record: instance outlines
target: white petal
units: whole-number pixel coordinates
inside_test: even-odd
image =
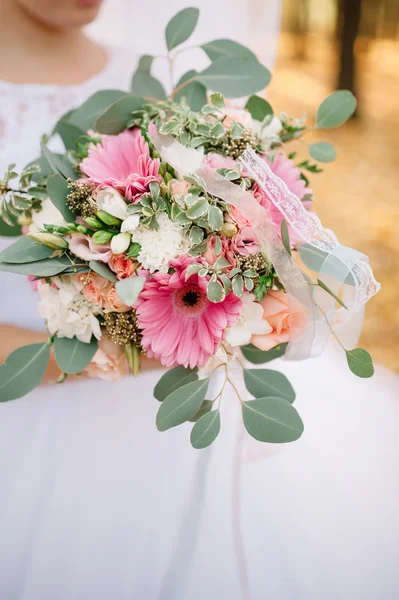
[[[126,218],[123,222],[121,226],[121,232],[124,232],[133,233],[139,225],[140,221],[140,215],[137,214],[129,216],[127,219]]]

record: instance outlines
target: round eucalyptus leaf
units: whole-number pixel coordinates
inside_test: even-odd
[[[220,414],[219,410],[215,410],[203,415],[194,425],[190,437],[191,445],[196,449],[202,449],[212,444],[217,437],[220,431]]]
[[[174,102],[180,102],[181,98],[184,96],[189,107],[194,111],[198,112],[207,102],[206,88],[196,80],[192,81],[175,93],[174,98]],[[187,81],[197,77],[197,71],[193,70],[190,70],[181,77],[176,86],[176,88]]]
[[[156,417],[156,424],[159,431],[164,431],[172,427],[179,425],[193,417],[199,410],[205,398],[209,383],[209,378],[191,382],[179,388],[171,393],[161,404]]]
[[[188,420],[191,422],[195,422],[199,420],[203,415],[211,411],[213,406],[213,401],[208,400],[204,400],[200,408],[196,414],[191,418]]]
[[[234,56],[235,57],[245,57],[257,60],[255,54],[248,48],[230,39],[216,39],[201,46],[212,62],[222,58]]]
[[[173,392],[179,388],[182,387],[188,383],[198,380],[197,368],[194,369],[186,368],[182,366],[178,366],[166,372],[160,379],[154,389],[154,397],[158,400],[162,402]]]
[[[162,100],[166,100],[166,94],[161,82],[160,82],[148,72],[141,70],[137,70],[134,74],[132,80],[131,87],[131,91],[138,96],[157,99]]]
[[[58,366],[64,373],[71,374],[76,374],[82,372],[83,370],[91,361],[98,348],[98,341],[93,336],[89,343],[82,342],[75,337],[71,339],[67,338],[59,338],[57,337],[54,342],[54,349],[56,361]]]
[[[0,236],[5,237],[16,237],[22,235],[22,231],[21,227],[16,221],[15,217],[11,218],[12,225],[9,225],[0,219]]]
[[[214,62],[197,76],[198,79],[203,85],[212,90],[221,92],[227,98],[237,98],[249,95],[259,91],[267,86],[271,77],[269,70],[251,57],[236,57],[228,56],[230,57],[220,59]]]
[[[261,97],[256,95],[252,95],[248,100],[245,107],[250,113],[253,119],[262,122],[264,118],[268,115],[273,115],[273,110],[270,104],[265,99]]]
[[[29,263],[38,261],[49,257],[55,251],[35,241],[31,237],[24,236],[0,252],[0,260],[9,263]]]
[[[75,125],[71,123],[64,117],[59,120],[54,129],[52,133],[58,133],[62,140],[64,144],[66,150],[76,150],[77,144],[79,143],[81,136],[85,135],[85,131]]]
[[[69,178],[76,181],[77,174],[68,158],[68,156],[54,153],[50,151],[43,142],[41,145],[41,150],[42,154],[46,160],[50,167],[53,173],[61,174],[65,179]]]
[[[124,131],[131,118],[132,112],[141,109],[144,104],[149,102],[143,98],[129,94],[125,94],[108,107],[95,121],[95,128],[100,133],[111,135],[115,135]]]
[[[89,265],[90,269],[94,271],[94,272],[108,280],[114,282],[115,284],[118,280],[114,272],[104,263],[92,260],[89,263]]]
[[[262,351],[257,348],[251,344],[241,347],[242,352],[244,356],[247,360],[253,364],[263,364],[271,361],[281,357],[284,355],[288,344],[284,343],[268,351]]]
[[[320,142],[312,144],[308,145],[310,155],[316,160],[320,162],[331,162],[335,160],[337,153],[334,147],[331,143],[327,142]]]
[[[94,129],[95,121],[117,100],[126,95],[126,92],[113,89],[102,90],[95,93],[91,96],[80,106],[69,114],[67,120],[84,131],[91,129]]]
[[[134,276],[118,281],[115,285],[116,291],[120,299],[128,306],[132,306],[137,300],[139,295],[143,289],[144,285],[146,281],[145,277],[133,275]]]
[[[7,357],[3,365],[0,366],[0,402],[8,401],[24,396],[40,384],[44,376],[49,361],[50,351],[49,343],[36,343],[18,348]]]
[[[65,202],[70,191],[68,187],[68,184],[65,178],[59,174],[53,174],[48,177],[47,182],[47,189],[50,199],[53,204],[60,212],[67,222],[72,222],[75,220],[75,216]]]
[[[346,356],[349,368],[353,373],[359,377],[364,378],[368,378],[372,377],[374,373],[374,369],[371,355],[364,349],[360,348],[357,348],[350,351],[346,351]]]
[[[244,377],[246,388],[251,394],[257,398],[264,397],[277,397],[282,398],[290,403],[294,402],[296,396],[295,392],[286,376],[279,371],[264,369],[244,369]]]
[[[166,42],[168,51],[170,51],[184,42],[191,36],[197,24],[199,16],[199,8],[189,7],[178,12],[168,23],[166,27],[165,34]]]
[[[35,262],[21,264],[0,262],[0,271],[4,271],[19,274],[30,275],[40,277],[50,277],[65,272],[70,272],[68,264],[60,258],[56,258],[52,259],[48,258]]]
[[[304,428],[302,420],[294,407],[287,401],[277,397],[264,397],[242,403],[242,409],[244,424],[249,434],[256,439],[260,441],[272,443],[285,443],[295,441],[302,435]]]
[[[350,91],[346,90],[337,90],[326,97],[324,101],[320,105],[317,112],[317,117],[316,128],[332,128],[342,125],[346,120],[350,118],[355,111],[357,103],[356,99]]]

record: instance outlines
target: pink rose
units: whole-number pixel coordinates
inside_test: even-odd
[[[134,275],[136,269],[138,265],[138,263],[122,254],[120,255],[112,255],[108,264],[111,269],[115,272],[117,277],[119,280],[129,278]]]
[[[75,233],[71,235],[69,242],[69,248],[72,253],[83,260],[87,261],[94,260],[107,263],[112,256],[112,252],[109,244],[99,245],[95,244],[90,236],[78,233]]]
[[[235,160],[230,157],[224,156],[218,153],[210,152],[204,156],[203,162],[204,166],[210,167],[215,170],[223,168],[232,169],[236,169],[238,164]]]
[[[219,254],[215,254],[214,248],[215,244],[215,237],[210,238],[208,242],[207,248],[203,255],[202,255],[209,265],[213,265],[219,257],[223,256],[225,258],[230,262],[231,268],[236,267],[237,263],[234,253],[232,249],[231,240],[226,239],[224,236],[219,236],[222,244],[222,250]],[[229,267],[226,268],[228,271]]]
[[[132,308],[124,304],[118,295],[115,287],[113,285],[107,292],[104,304],[104,308],[105,312],[128,312]]]
[[[229,217],[234,224],[240,229],[244,227],[250,227],[251,225],[247,218],[233,205],[229,205]]]
[[[108,292],[112,287],[112,283],[106,279],[95,273],[91,272],[91,273],[79,276],[79,280],[84,286],[83,294],[86,299],[87,300],[100,308],[104,308]]]
[[[169,186],[172,196],[173,197],[185,197],[187,194],[187,192],[191,185],[187,182],[183,180],[180,180],[174,179],[170,181]]]
[[[251,115],[248,110],[237,108],[229,107],[225,109],[225,117],[223,121],[224,128],[231,130],[235,122],[240,123],[244,128],[248,129],[252,129],[252,119]]]
[[[251,339],[251,343],[262,351],[267,351],[279,344],[290,341],[290,335],[294,335],[305,328],[307,323],[307,309],[295,297],[289,296],[284,291],[278,291],[270,290],[260,303],[263,308],[263,319],[267,321],[273,330],[268,334],[262,335],[253,335]]]
[[[243,256],[248,256],[259,252],[260,250],[259,243],[256,235],[254,231],[251,227],[244,227],[232,238],[231,243],[232,247],[234,251]]]
[[[103,334],[102,338],[99,342],[99,346],[91,362],[84,370],[84,371],[89,377],[111,381],[116,381],[121,377],[129,373],[129,369],[123,347],[112,342]]]

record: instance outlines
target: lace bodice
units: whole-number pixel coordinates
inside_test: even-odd
[[[40,154],[40,141],[42,133],[49,133],[57,121],[65,112],[79,105],[92,94],[101,89],[128,89],[130,77],[136,63],[136,56],[128,55],[120,50],[110,50],[107,65],[102,71],[83,84],[71,86],[24,84],[15,84],[0,80],[0,171],[2,175],[9,163],[15,162],[18,170]],[[35,328],[43,328],[43,323],[37,313],[37,297],[26,278],[22,275],[0,272],[1,301],[0,306],[0,322]],[[12,242],[16,238],[0,238],[0,249]]]

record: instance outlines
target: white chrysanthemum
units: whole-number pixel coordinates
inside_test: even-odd
[[[143,226],[139,226],[132,234],[132,240],[141,245],[141,249],[137,259],[140,264],[146,269],[152,272],[158,271],[167,273],[169,266],[169,262],[174,259],[188,252],[191,246],[189,238],[184,234],[183,227],[171,221],[165,213],[161,213],[158,217],[159,227],[159,231],[151,230]]]
[[[241,296],[242,306],[242,311],[237,321],[234,326],[226,330],[225,339],[228,344],[233,347],[241,346],[249,344],[253,334],[265,335],[271,332],[272,328],[267,320],[263,319],[263,307],[255,299],[254,295],[246,292]]]
[[[36,233],[44,230],[44,224],[50,224],[58,226],[66,226],[66,222],[61,213],[55,206],[49,198],[45,198],[41,203],[41,207],[40,211],[32,211],[32,223],[29,227],[29,232]]]
[[[98,320],[95,316],[90,303],[85,300],[82,294],[82,285],[70,277],[54,278],[55,286],[39,281],[38,286],[38,291],[40,298],[38,305],[38,311],[40,316],[46,320],[48,330],[51,335],[57,334],[60,337],[72,338],[75,336],[82,342],[87,343],[91,340],[92,333],[97,339],[101,339],[101,328]]]

